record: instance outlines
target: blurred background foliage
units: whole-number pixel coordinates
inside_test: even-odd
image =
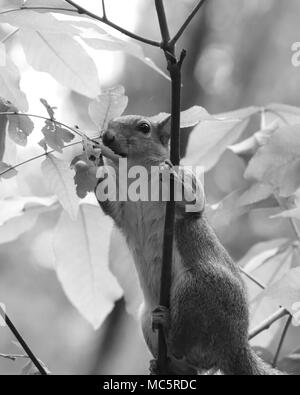
[[[183,110],[194,104],[202,105],[211,113],[219,113],[243,107],[278,102],[299,106],[300,70],[291,65],[291,44],[300,40],[300,3],[296,0],[285,2],[278,0],[209,0],[178,45],[188,50],[188,57],[183,70]],[[123,301],[119,302],[100,330],[95,332],[71,305],[64,294],[51,267],[53,259],[50,246],[50,229],[57,220],[57,216],[54,212],[45,214],[34,229],[20,237],[17,241],[0,246],[0,301],[5,302],[10,315],[21,332],[38,355],[55,374],[146,374],[150,357],[143,340],[137,322],[125,313]],[[169,111],[169,83],[139,62],[123,55],[94,51],[102,86],[111,86],[119,83],[125,86],[130,101],[126,113],[150,115],[163,111]],[[45,97],[54,105],[58,106],[57,118],[70,124],[78,123],[84,129],[93,129],[87,115],[88,99],[58,86],[52,78],[42,73],[33,73],[29,67],[22,71],[21,86],[28,96],[31,110],[39,114],[40,108],[36,106],[40,97]],[[283,220],[271,220],[258,212],[243,216],[226,229],[217,229],[219,236],[235,259],[240,259],[254,243],[285,236],[290,232],[289,226]],[[160,39],[153,1],[145,0],[108,0],[107,10],[111,19],[125,27],[153,38]],[[209,202],[214,203],[241,185],[245,166],[242,161],[227,150],[216,167],[207,174],[205,182]],[[171,28],[173,33],[194,4],[192,0],[165,0]],[[271,330],[258,337],[253,344],[263,347],[265,357],[274,354],[283,323],[278,323]],[[18,348],[11,343],[13,339],[7,328],[0,328],[0,353],[18,352]],[[292,327],[289,332],[281,354],[285,355],[295,350],[300,333],[299,329]],[[11,362],[0,358],[0,372],[10,374],[19,372],[23,362]],[[145,47],[145,51],[161,68],[165,68],[165,60],[158,49]],[[184,152],[189,131],[182,131],[182,152]],[[12,43],[10,49],[15,57],[22,57],[18,47]],[[259,130],[259,122],[254,119],[249,128]],[[1,0],[0,7],[7,4],[13,7],[13,1]],[[263,319],[271,313],[265,310]]]

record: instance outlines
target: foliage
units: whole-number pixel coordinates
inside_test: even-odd
[[[100,327],[118,299],[124,295],[128,312],[136,312],[140,294],[136,273],[132,269],[131,256],[121,235],[114,229],[109,219],[105,217],[92,194],[97,181],[96,172],[102,147],[99,138],[110,120],[123,114],[129,101],[122,86],[102,90],[94,61],[85,47],[111,51],[121,50],[138,59],[165,77],[164,72],[145,56],[141,46],[113,35],[86,17],[77,15],[62,21],[56,13],[22,8],[24,2],[20,0],[13,12],[0,12],[0,23],[10,24],[12,31],[11,40],[15,40],[22,46],[28,63],[34,70],[48,73],[62,85],[89,98],[89,115],[96,128],[94,139],[78,128],[61,124],[55,117],[55,108],[42,98],[41,109],[47,113],[43,115],[29,115],[27,97],[20,89],[20,73],[12,58],[6,41],[0,45],[0,90],[3,97],[0,101],[0,243],[8,243],[33,228],[41,214],[59,207],[60,217],[52,232],[54,254],[56,259],[54,268],[66,294],[74,306],[96,329]],[[208,214],[213,225],[218,230],[229,226],[240,217],[259,210],[269,216],[269,210],[276,208],[276,213],[269,220],[282,219],[290,224],[292,232],[279,240],[271,240],[253,246],[240,263],[247,277],[258,282],[253,290],[253,281],[249,289],[253,316],[260,316],[260,306],[267,302],[273,311],[281,305],[294,317],[294,325],[299,325],[300,277],[300,233],[297,222],[300,218],[300,109],[282,104],[271,104],[261,108],[255,106],[227,113],[211,115],[199,105],[182,112],[181,128],[193,127],[183,164],[204,166],[206,172],[212,170],[228,150],[244,161],[244,176],[240,186],[221,201],[208,206]],[[46,196],[21,195],[17,188],[5,188],[12,182],[19,184],[18,169],[32,159],[17,164],[12,148],[25,150],[32,135],[38,137],[42,163],[36,165],[34,172],[42,174]],[[74,8],[60,0],[47,0],[50,7],[64,7],[67,13]],[[252,118],[260,118],[260,130],[249,130]],[[25,7],[44,6],[44,1],[26,0]],[[35,128],[36,118],[42,118],[45,124],[41,129]],[[281,361],[284,366],[291,365],[294,357],[290,356]],[[66,154],[66,148],[75,145],[81,150]],[[169,115],[161,112],[152,118],[157,120]],[[299,353],[295,352],[297,364],[299,370]],[[257,284],[264,284],[260,289]]]

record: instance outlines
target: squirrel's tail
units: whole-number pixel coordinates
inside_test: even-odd
[[[284,373],[272,368],[261,359],[257,355],[250,346],[248,346],[240,352],[233,358],[229,360],[226,367],[225,365],[223,371],[225,375],[284,375]]]

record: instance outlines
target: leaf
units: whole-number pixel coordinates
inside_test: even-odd
[[[248,187],[244,187],[231,193],[228,195],[218,203],[208,207],[207,214],[212,225],[216,228],[220,228],[228,226],[234,221],[238,218],[250,212],[250,211],[262,208],[267,208],[270,206],[269,201],[265,202],[261,199],[260,200],[258,194],[255,199],[255,195],[252,196],[252,203],[249,195],[249,199],[247,202],[247,197]]]
[[[286,197],[291,195],[299,188],[300,150],[300,125],[296,125],[294,126],[282,128],[273,134],[268,143],[259,149],[256,154],[249,163],[247,170],[246,168],[245,177],[248,179],[254,179],[279,189],[280,195]]]
[[[0,162],[0,175],[0,180],[1,178],[8,179],[14,177],[17,175],[17,170],[11,168],[12,166],[3,162]],[[6,173],[1,175],[2,172],[3,173],[4,172]]]
[[[128,313],[136,316],[139,309],[143,301],[143,297],[133,259],[132,255],[130,252],[125,239],[117,227],[114,227],[111,236],[109,254],[109,266],[111,271],[117,279],[124,292],[124,296]]]
[[[16,217],[23,215],[23,213],[30,209],[33,209],[41,207],[50,207],[56,202],[56,198],[52,197],[39,198],[32,196],[27,197],[20,197],[8,198],[1,201],[0,208],[0,226],[4,224],[10,220]]]
[[[48,114],[50,119],[52,120],[55,119],[55,111],[53,111],[57,108],[56,107],[52,107],[47,101],[46,99],[41,98],[40,101],[45,108]]]
[[[7,57],[5,66],[0,67],[0,88],[1,96],[13,103],[22,111],[28,111],[28,105],[27,100],[25,94],[21,91],[19,86],[20,80],[20,76],[19,71],[12,61]]]
[[[62,153],[65,145],[65,142],[69,142],[73,140],[75,137],[71,132],[52,121],[47,120],[45,121],[45,125],[42,129],[42,132],[45,138],[46,139],[42,140],[46,145],[52,149]]]
[[[47,6],[54,8],[62,8],[67,9],[74,10],[74,7],[73,7],[65,1],[63,0],[47,0]],[[24,5],[27,7],[44,7],[45,5],[45,0],[26,0]],[[38,12],[49,12],[49,10],[35,10]],[[51,12],[55,12],[53,11],[51,10]],[[57,12],[61,12],[63,11],[59,11]]]
[[[299,207],[294,209],[284,211],[281,213],[273,217],[276,218],[292,218],[299,219],[300,221],[300,209]]]
[[[109,89],[104,92],[91,102],[89,106],[89,114],[95,125],[101,130],[105,130],[111,120],[122,115],[127,106],[128,102],[128,97],[124,95],[123,87],[117,87],[115,88]]]
[[[100,28],[94,23],[89,22],[85,21],[73,21],[72,24],[73,26],[78,28],[78,34],[83,42],[94,49],[98,50],[121,51],[136,58],[152,69],[157,72],[164,77],[169,80],[169,76],[158,67],[150,58],[146,57],[143,50],[141,46],[134,42],[118,37],[112,35],[108,33],[104,30]]]
[[[52,209],[53,206],[35,206],[37,207],[32,207],[25,210],[19,215],[8,220],[0,227],[0,244],[8,243],[13,241],[19,238],[23,234],[32,229],[35,225],[40,215],[41,214]]]
[[[192,132],[189,139],[186,155],[181,164],[188,165],[201,165],[207,171],[214,167],[226,149],[236,141],[237,141],[248,125],[251,116],[255,114],[258,111],[256,107],[249,107],[251,108],[244,109],[229,113],[216,115],[214,116],[215,120],[205,121],[198,124]]]
[[[42,163],[42,170],[44,178],[45,183],[51,193],[55,194],[64,208],[69,214],[72,219],[76,219],[78,211],[79,201],[76,193],[74,179],[74,170],[71,169],[66,161],[59,159],[52,154],[48,154],[46,159]]]
[[[271,186],[269,185],[259,183],[255,183],[251,185],[249,189],[248,189],[241,195],[237,201],[237,205],[240,206],[244,206],[251,205],[269,198],[273,194],[273,190]]]
[[[57,260],[56,265],[57,274],[64,290],[72,303],[87,320],[92,324],[95,329],[99,328],[112,309],[116,300],[122,296],[122,291],[115,278],[110,272],[108,268],[109,263],[108,258],[110,233],[113,225],[112,220],[101,211],[100,207],[81,203],[77,220],[73,221],[63,212],[56,229],[54,239],[54,245],[55,255]]]
[[[183,128],[187,128],[195,126],[199,123],[203,121],[209,120],[213,120],[214,118],[202,107],[198,106],[194,106],[189,109],[185,111],[181,112],[181,116],[180,127]],[[159,113],[159,114],[149,117],[150,120],[155,123],[159,123],[162,122],[167,119],[171,115],[168,113]]]
[[[180,127],[182,128],[186,128],[195,126],[200,122],[215,119],[202,107],[198,106],[194,106],[182,112],[181,113],[181,122]]]
[[[97,169],[94,164],[89,163],[80,159],[74,165],[75,171],[76,173],[74,179],[76,186],[76,190],[78,197],[82,199],[85,198],[88,192],[94,192],[97,183],[96,173]]]
[[[239,262],[239,266],[245,269],[248,273],[252,273],[256,271],[264,262],[277,254],[282,250],[286,250],[288,239],[283,238],[281,239],[275,239],[270,241],[259,243],[253,246]]]
[[[33,123],[29,117],[25,115],[8,115],[8,119],[9,123],[8,128],[8,132],[11,139],[17,144],[22,146],[26,146],[28,137],[32,132],[34,128],[34,124]],[[18,112],[18,109],[16,107],[12,106],[9,110],[10,111]]]
[[[23,33],[27,31],[36,32],[40,32],[60,34],[67,34],[74,35],[77,33],[77,29],[73,27],[70,23],[63,21],[58,20],[52,15],[49,12],[45,13],[40,13],[30,10],[25,9],[19,12],[16,12],[0,14],[0,23],[7,23],[13,26],[21,29],[21,35],[19,32],[19,37],[22,38]]]
[[[275,121],[278,122],[280,126],[285,127],[289,125],[291,125],[300,124],[300,108],[283,104],[274,103],[267,106],[265,116],[266,116],[266,120],[268,124]]]
[[[295,305],[299,305],[300,297],[300,267],[291,270],[287,273],[278,281],[274,283],[266,290],[262,293],[262,297],[270,299],[279,305],[284,307],[293,315],[299,314],[299,309],[295,309]]]
[[[6,49],[5,45],[1,42],[0,43],[0,67],[5,67],[6,63]]]
[[[101,90],[97,70],[93,61],[78,42],[68,34],[60,33],[36,32],[28,30],[24,30],[20,38],[28,62],[32,67],[38,71],[46,72],[50,74],[59,82],[68,88],[88,97],[96,97]],[[35,48],[39,48],[38,52]]]

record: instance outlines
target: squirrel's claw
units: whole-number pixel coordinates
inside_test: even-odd
[[[170,325],[170,313],[169,309],[163,306],[159,306],[153,310],[152,313],[152,327],[153,331],[156,331],[161,326],[164,330],[168,330]]]

